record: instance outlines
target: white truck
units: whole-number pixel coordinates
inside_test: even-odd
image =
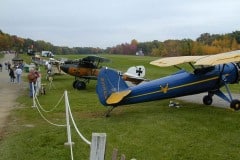
[[[50,51],[42,51],[41,55],[43,56],[41,57],[54,57],[54,54]]]

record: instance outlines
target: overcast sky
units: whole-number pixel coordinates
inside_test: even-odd
[[[240,20],[239,16],[240,0],[0,0],[0,28],[3,32],[25,38],[29,38],[35,40],[43,40],[59,46],[78,47],[98,47],[102,48],[111,47],[123,43],[130,43],[133,38],[140,42],[144,42],[156,40],[163,41],[169,39],[178,39],[189,38],[194,40],[203,33],[219,34],[230,33],[233,31],[240,30]]]

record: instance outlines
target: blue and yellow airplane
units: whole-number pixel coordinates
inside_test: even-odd
[[[202,98],[205,105],[212,105],[212,96],[216,95],[230,103],[230,108],[236,110],[240,110],[240,101],[236,99],[233,99],[227,84],[239,83],[240,77],[240,50],[222,53],[214,55],[200,56],[191,56],[169,57],[163,58],[150,62],[150,64],[162,67],[172,66],[176,66],[183,63],[189,63],[193,68],[193,72],[188,72],[182,69],[171,75],[150,81],[141,83],[133,87],[129,87],[118,72],[112,69],[106,68],[102,68],[99,73],[98,78],[96,91],[101,104],[105,106],[111,106],[108,111],[108,116],[112,109],[118,106],[158,100],[178,97],[206,92],[208,94]],[[226,86],[227,94],[223,93],[220,88]]]

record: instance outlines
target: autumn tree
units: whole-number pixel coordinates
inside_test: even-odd
[[[0,50],[9,50],[10,48],[10,44],[11,46],[10,40],[8,36],[4,34],[0,34]]]

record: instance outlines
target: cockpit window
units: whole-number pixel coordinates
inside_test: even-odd
[[[209,66],[211,67],[205,67],[197,68],[194,70],[194,74],[204,74],[213,70],[214,68],[214,66]]]

